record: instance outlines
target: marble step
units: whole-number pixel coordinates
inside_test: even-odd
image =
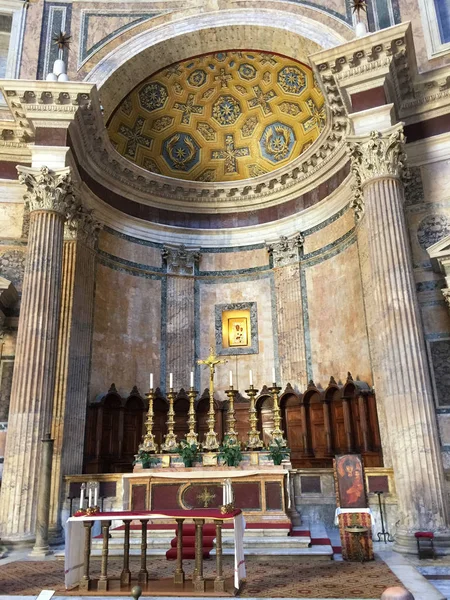
[[[246,552],[248,548],[308,548],[311,542],[311,538],[306,536],[302,537],[274,537],[276,536],[269,537],[265,536],[256,538],[257,537],[248,538],[244,537],[244,548]],[[222,542],[223,548],[234,547],[234,540],[231,538],[223,538]]]
[[[333,551],[331,545],[318,545],[316,546],[291,548],[293,547],[281,548],[274,548],[273,551],[270,547],[264,548],[245,548],[245,556],[267,556],[269,557],[274,555],[281,556],[296,556],[300,558],[320,560],[331,560],[333,557]],[[223,555],[234,555],[234,548],[230,547],[223,547]],[[215,554],[215,548],[210,553],[212,558]]]

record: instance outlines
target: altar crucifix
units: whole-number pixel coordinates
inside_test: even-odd
[[[203,445],[203,449],[212,451],[218,449],[219,445],[217,438],[217,434],[215,430],[214,392],[214,382],[215,366],[218,364],[229,362],[225,359],[220,360],[214,353],[213,347],[210,347],[210,354],[205,360],[197,360],[197,364],[209,366],[210,370],[209,392],[210,400],[209,410],[207,423],[209,428],[208,433],[207,431]]]

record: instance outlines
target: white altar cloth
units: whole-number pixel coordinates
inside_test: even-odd
[[[88,521],[102,521],[106,520],[110,521],[114,520],[113,513],[102,514],[98,513],[97,515],[80,517],[72,517],[67,520],[66,525],[65,564],[65,585],[66,589],[71,589],[79,585],[83,574],[84,554],[84,529],[83,522]],[[243,541],[245,528],[245,520],[241,511],[239,514],[233,517],[234,525],[234,585],[236,589],[239,589],[241,581],[246,577],[246,571]],[[153,519],[167,519],[172,517],[167,515],[150,512],[144,512],[141,514],[132,512],[127,518],[124,512],[117,512],[117,520],[121,521],[124,519],[128,520]],[[193,519],[196,515],[191,513],[196,511],[187,511],[185,519]],[[196,518],[205,518],[200,513]]]

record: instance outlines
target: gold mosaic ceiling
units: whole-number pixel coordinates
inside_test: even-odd
[[[172,65],[146,79],[126,97],[116,109],[107,128],[111,141],[119,153],[129,160],[150,171],[172,177],[196,181],[214,182],[238,180],[259,176],[285,165],[300,155],[316,140],[324,126],[326,117],[323,94],[317,89],[311,68],[288,57],[257,51],[224,51],[197,57]]]

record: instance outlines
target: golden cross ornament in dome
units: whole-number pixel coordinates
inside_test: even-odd
[[[207,422],[209,429],[202,444],[204,449],[212,451],[218,449],[219,445],[217,438],[217,434],[215,430],[214,392],[214,380],[215,366],[219,364],[229,362],[225,359],[220,359],[216,356],[212,347],[210,347],[210,355],[205,359],[196,360],[198,365],[207,365],[210,369],[209,391],[210,403]]]
[[[201,493],[197,495],[197,500],[201,501],[203,504],[203,508],[208,508],[209,504],[214,500],[216,494],[212,494],[208,489],[209,488],[204,488],[202,492]]]

